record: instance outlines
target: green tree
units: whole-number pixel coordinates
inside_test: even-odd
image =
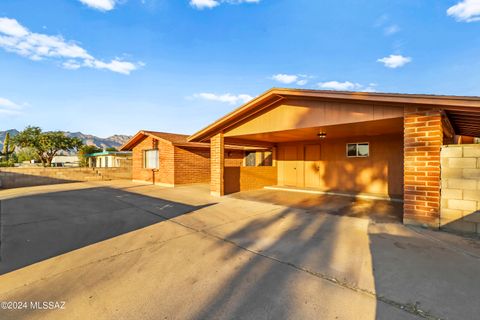
[[[113,152],[111,151],[115,152],[118,151],[117,148],[113,147],[108,147],[104,150],[107,151]]]
[[[73,137],[74,138],[68,137],[61,131],[44,132],[38,127],[28,126],[13,138],[16,145],[22,148],[32,148],[37,155],[44,166],[50,166],[53,159],[59,151],[64,150],[66,151],[71,150],[78,150],[83,144],[79,138]]]
[[[4,140],[2,152],[0,152],[0,156],[6,158],[4,159],[8,162],[10,157],[14,152],[15,151],[15,147],[13,143],[11,143],[10,138],[10,134],[7,132]]]
[[[18,157],[18,162],[30,161],[33,160],[40,161],[40,159],[38,155],[33,148],[27,147],[23,148],[22,148],[17,151],[16,150],[17,159]]]
[[[88,166],[88,159],[87,155],[95,153],[102,152],[102,149],[94,145],[83,145],[79,150],[78,157],[79,155],[80,160],[80,164],[83,168],[84,167]]]

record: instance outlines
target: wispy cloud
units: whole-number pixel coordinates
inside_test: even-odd
[[[224,94],[206,93],[197,93],[199,94],[194,94],[192,98],[196,99],[200,99],[219,102],[224,103],[234,104],[245,103],[253,99],[253,97],[247,94],[240,94],[236,95],[228,93]]]
[[[396,24],[391,22],[389,15],[385,14],[381,16],[375,21],[374,26],[377,28],[382,28],[383,30],[384,35],[389,36],[397,33],[401,30],[399,26]]]
[[[204,9],[211,9],[220,5],[223,3],[232,4],[253,3],[258,3],[261,1],[259,0],[190,0],[190,4],[193,8],[201,10]]]
[[[106,69],[115,72],[125,74],[129,74],[143,65],[143,63],[136,63],[125,61],[117,57],[109,62],[102,61],[94,57],[83,48],[73,41],[67,41],[63,37],[31,32],[16,20],[4,17],[0,19],[0,46],[7,51],[12,52],[36,61],[39,60],[50,59],[59,61],[64,68],[71,69],[76,69],[84,67],[99,69]]]
[[[388,36],[399,32],[400,31],[400,27],[397,25],[395,23],[384,28],[384,34]]]
[[[298,85],[302,86],[308,83],[309,79],[313,77],[312,76],[299,74],[277,74],[270,77],[270,79],[271,79],[284,84],[292,84],[294,83]]]
[[[114,9],[116,4],[119,1],[115,0],[78,0],[85,5],[86,5],[91,8],[102,11],[109,11]]]
[[[23,107],[23,106],[13,102],[11,100],[4,98],[0,97],[0,115],[13,115],[20,114]]]
[[[480,0],[464,0],[447,9],[447,15],[454,17],[458,21],[465,22],[469,22],[480,21]]]
[[[412,61],[412,57],[407,57],[400,55],[396,55],[392,54],[387,57],[381,58],[382,59],[377,59],[377,62],[379,62],[383,63],[385,67],[394,69],[397,68],[401,67]]]
[[[331,90],[346,91],[353,91],[370,92],[374,92],[376,91],[375,87],[378,85],[374,83],[370,83],[370,84],[366,86],[361,84],[348,81],[341,82],[337,81],[328,81],[326,82],[322,82],[318,83],[318,87],[321,89]]]

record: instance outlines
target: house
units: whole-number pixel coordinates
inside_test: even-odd
[[[88,159],[88,167],[106,168],[110,168],[127,167],[131,166],[132,156],[132,152],[126,151],[105,151],[101,152],[88,154],[86,156]]]
[[[210,179],[210,145],[206,143],[187,142],[188,135],[161,132],[142,130],[136,134],[119,149],[123,151],[132,151],[132,174],[133,180],[152,183],[163,186],[168,186],[172,187],[177,185],[197,183],[209,183]],[[225,148],[224,153],[225,167],[240,167],[244,160],[244,154],[253,148],[233,146]]]
[[[461,175],[453,183],[443,187],[458,190],[455,202],[447,198],[447,192],[441,193],[441,155],[454,154],[451,147],[449,152],[446,147],[462,140],[457,136],[480,137],[480,97],[473,97],[371,93],[285,89],[273,88],[189,137],[188,142],[211,144],[210,188],[213,195],[222,196],[234,191],[251,189],[253,179],[257,188],[273,185],[293,189],[310,189],[328,192],[355,195],[368,195],[404,201],[404,223],[425,225],[436,227],[454,221],[447,218],[447,213],[460,215],[480,209],[480,159],[475,158],[475,151],[469,151],[472,158],[466,161],[461,158],[467,154],[455,150],[456,160],[449,162],[455,170],[448,173]],[[267,151],[248,156],[248,165],[233,170],[226,166],[224,147],[228,145],[260,147]],[[462,188],[468,188],[478,200],[466,199]],[[440,221],[441,206],[453,205],[443,211],[445,221]],[[266,157],[272,157],[267,161],[261,161]],[[471,143],[474,139],[464,138]]]
[[[52,163],[51,163],[53,167],[79,167],[80,165],[80,161],[77,155],[70,155],[66,153],[62,153],[52,158]]]

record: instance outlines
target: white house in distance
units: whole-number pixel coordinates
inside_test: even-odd
[[[132,152],[128,151],[104,151],[102,152],[94,153],[86,155],[88,158],[88,166],[91,167],[105,168],[118,167],[127,167],[131,165],[132,157]]]

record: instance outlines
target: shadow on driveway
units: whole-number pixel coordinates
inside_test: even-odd
[[[106,187],[98,187],[85,189],[54,192],[17,197],[0,201],[1,224],[1,250],[0,275],[49,258],[101,241],[203,208],[212,204],[198,205],[192,205],[146,196]]]

